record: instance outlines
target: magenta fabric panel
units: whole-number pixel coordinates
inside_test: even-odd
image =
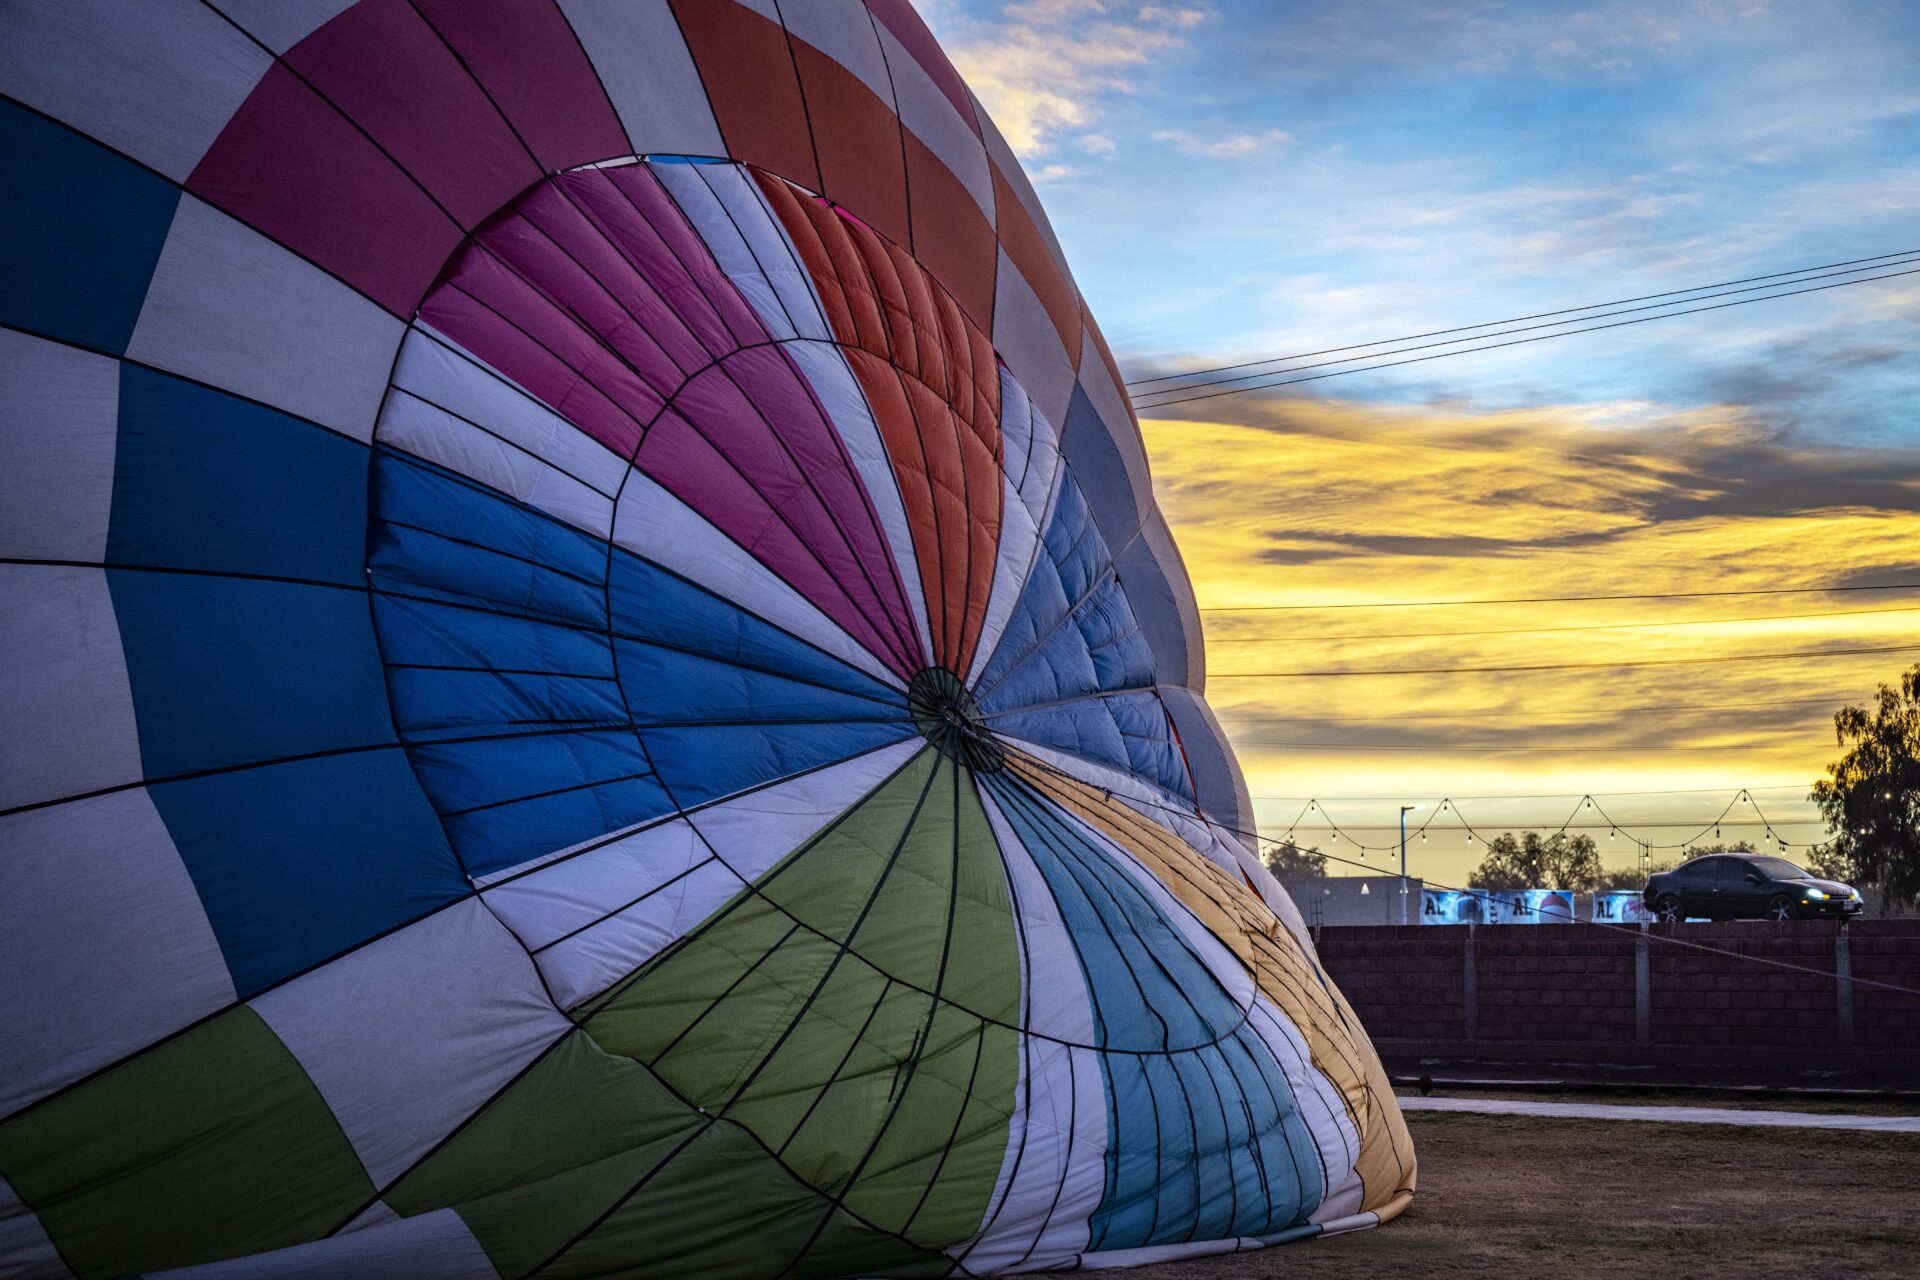
[[[643,166],[600,171],[609,185],[603,200],[589,207],[603,219],[600,225],[637,266],[653,280],[682,282],[690,288],[675,294],[674,301],[710,349],[723,350],[770,340],[755,312],[712,257],[697,232],[651,171]],[[587,198],[602,193],[595,187],[579,183],[568,188]]]
[[[608,449],[630,458],[646,424],[657,412],[664,398],[622,365],[602,344],[498,259],[483,251],[469,251],[421,309],[421,319],[521,386]]]
[[[462,237],[461,229],[394,163],[282,63],[275,63],[244,102],[187,180],[188,189],[362,291],[394,314],[409,318]]]
[[[468,229],[473,228],[541,177],[543,172],[465,68],[407,0],[360,0],[293,47],[284,60],[343,110]]]
[[[805,474],[784,451],[756,405],[725,372],[736,357],[694,379],[648,433],[639,453],[639,469],[687,504],[826,614],[897,674],[908,679],[926,664],[900,585],[876,525],[855,518],[852,532],[838,525]],[[797,400],[811,399],[801,388]]]
[[[866,0],[868,9],[914,58],[934,83],[953,104],[961,117],[978,137],[981,133],[966,86],[935,38],[908,0]]]
[[[547,172],[555,172],[631,154],[631,146],[590,62],[567,21],[553,0],[414,0],[421,11],[475,75]]]

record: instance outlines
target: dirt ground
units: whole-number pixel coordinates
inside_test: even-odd
[[[1910,1278],[1920,1275],[1920,1136],[1807,1130],[1765,1129],[1427,1113],[1408,1115],[1420,1162],[1419,1191],[1407,1213],[1381,1228],[1274,1248],[1113,1273],[1143,1280],[1376,1279],[1383,1277],[1572,1277],[1578,1280],[1674,1276],[1697,1280],[1728,1278]]]

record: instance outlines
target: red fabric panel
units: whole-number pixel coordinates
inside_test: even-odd
[[[992,165],[998,238],[1011,260],[1041,302],[1060,337],[1071,365],[1077,369],[1081,343],[1080,302],[1076,290],[1068,281],[1023,203],[996,166]]]
[[[631,153],[631,146],[587,56],[554,0],[416,0],[422,12],[462,59],[527,144],[545,171],[559,171]]]
[[[909,238],[906,179],[899,121],[890,106],[837,61],[796,37],[791,42],[821,168],[822,193],[886,236],[904,244]]]
[[[908,129],[905,133],[913,234],[912,244],[915,257],[953,294],[970,320],[984,329],[991,329],[997,250],[995,231],[963,184],[932,151]]]
[[[671,0],[672,8],[703,81],[729,156],[778,174],[817,192],[822,188],[804,104],[784,28],[729,0]]]
[[[456,57],[406,0],[361,0],[290,49],[285,62],[347,114],[470,231],[542,175],[539,167]]]
[[[867,8],[903,46],[950,101],[977,136],[981,133],[972,102],[962,79],[952,66],[939,44],[908,0],[867,0]]]
[[[276,63],[259,82],[188,178],[188,189],[349,283],[398,316],[409,318],[462,237],[461,229],[385,155],[283,64]]]
[[[760,182],[809,269],[876,419],[903,498],[929,615],[933,660],[955,672],[965,672],[977,646],[994,574],[1004,497],[1000,460],[998,367],[990,342],[979,326],[968,320],[957,301],[904,248],[769,177]]]

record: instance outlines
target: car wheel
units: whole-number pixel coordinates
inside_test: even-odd
[[[1794,901],[1786,895],[1777,895],[1769,902],[1768,913],[1771,918],[1780,921],[1791,920],[1794,916]]]
[[[1664,923],[1679,923],[1684,921],[1685,916],[1680,899],[1676,896],[1670,895],[1660,898],[1656,905],[1656,913],[1659,920]]]

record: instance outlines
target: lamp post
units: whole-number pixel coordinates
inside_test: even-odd
[[[1404,925],[1408,923],[1407,844],[1406,839],[1406,815],[1410,812],[1421,810],[1423,805],[1401,805],[1400,809],[1400,900],[1400,923]]]

